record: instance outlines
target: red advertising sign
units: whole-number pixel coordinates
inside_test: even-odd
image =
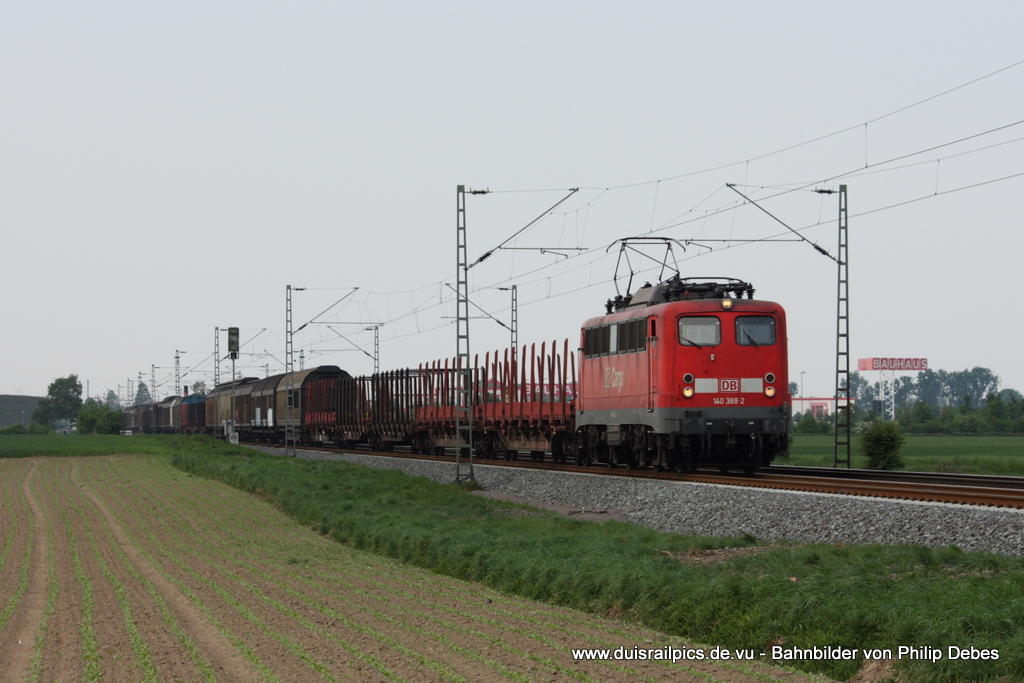
[[[863,358],[858,360],[858,370],[877,370],[904,371],[923,371],[928,369],[928,362],[926,358]]]

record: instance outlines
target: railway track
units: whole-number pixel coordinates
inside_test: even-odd
[[[945,473],[908,472],[780,466],[748,475],[714,473],[701,471],[690,473],[660,472],[647,468],[633,470],[604,467],[582,467],[545,461],[510,461],[474,459],[474,464],[496,466],[541,469],[610,476],[692,482],[830,494],[841,494],[870,497],[1022,509],[1024,505],[1024,478],[986,475],[968,475]],[[416,454],[407,451],[381,452],[359,449],[349,449],[345,451],[362,455],[453,462],[451,457]],[[306,450],[338,453],[338,449],[311,447],[302,447]]]

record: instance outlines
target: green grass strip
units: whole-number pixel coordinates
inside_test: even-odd
[[[129,453],[155,455],[169,455],[186,445],[194,444],[200,439],[205,440],[204,451],[215,453],[237,453],[240,449],[224,442],[204,437],[192,437],[168,435],[137,435],[128,437],[117,435],[48,434],[44,435],[0,435],[0,458],[55,457],[76,456],[80,457],[107,456]]]

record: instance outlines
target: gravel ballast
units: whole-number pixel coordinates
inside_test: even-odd
[[[621,477],[473,464],[476,479],[485,489],[556,505],[566,505],[586,511],[615,510],[633,523],[663,531],[710,536],[752,535],[761,540],[840,543],[920,544],[933,547],[955,545],[966,551],[982,551],[1017,556],[1024,555],[1024,515],[1022,511],[971,506],[759,489],[751,487],[635,479]],[[396,469],[442,483],[454,481],[455,463],[356,454],[298,450],[298,457],[309,459],[335,459],[378,468]],[[281,449],[266,448],[267,452],[282,453]]]

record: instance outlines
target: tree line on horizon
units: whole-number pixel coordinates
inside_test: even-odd
[[[980,366],[969,370],[951,371],[929,369],[912,376],[896,376],[893,388],[895,420],[905,432],[924,434],[1024,434],[1024,396],[1015,389],[1000,389],[1001,379],[989,369]],[[877,408],[880,395],[879,382],[871,383],[857,371],[850,373],[851,396],[855,403],[855,422],[870,423],[884,419]],[[794,417],[796,433],[827,433],[832,431],[833,418],[821,419],[808,412]]]
[[[122,402],[115,392],[110,389],[102,401],[95,398],[82,399],[83,386],[75,373],[65,377],[56,379],[48,386],[47,395],[39,400],[31,415],[31,422],[28,426],[20,423],[0,429],[0,434],[35,434],[52,432],[54,424],[75,422],[75,430],[80,433],[117,434],[123,428],[124,418]],[[149,389],[145,382],[140,382],[132,405],[141,405],[153,401]],[[193,393],[206,395],[205,382],[198,381],[193,384]]]

